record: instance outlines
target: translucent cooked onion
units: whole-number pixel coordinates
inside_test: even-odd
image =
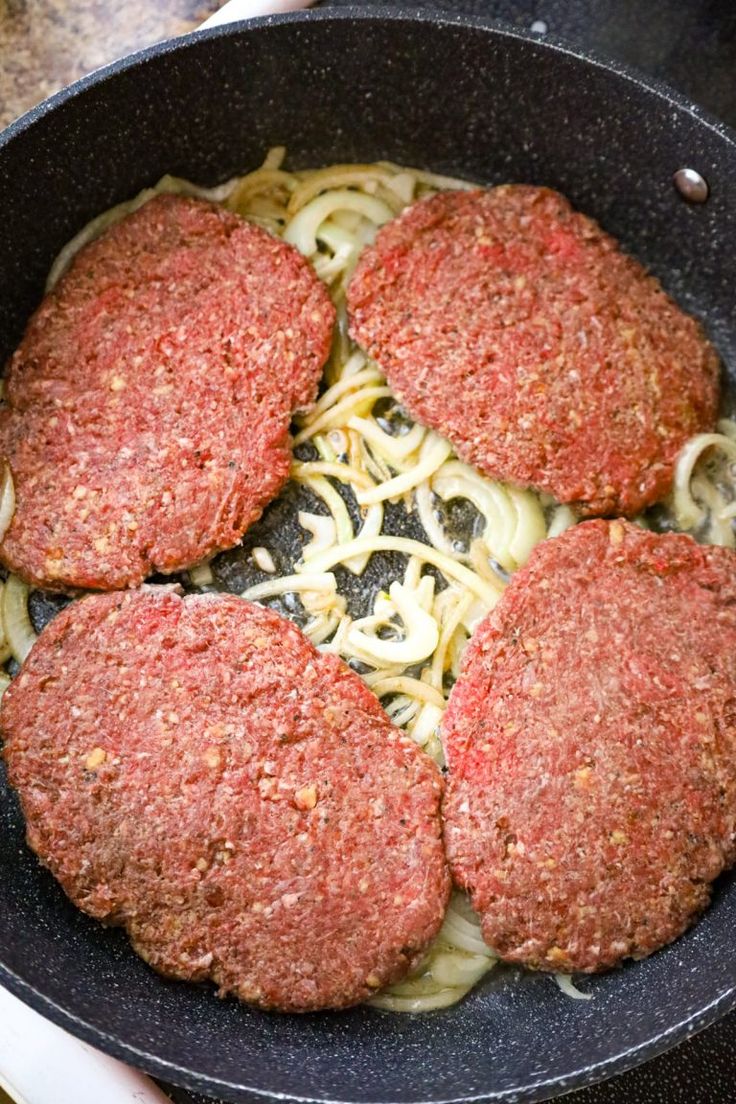
[[[383,524],[384,511],[382,503],[377,503],[364,510],[363,522],[356,539],[369,539],[380,534]],[[370,553],[365,553],[343,561],[343,566],[358,576],[364,572],[370,559]]]
[[[252,558],[256,565],[260,570],[273,575],[277,569],[270,551],[266,548],[261,546],[257,546],[252,549]]]
[[[373,367],[361,367],[355,372],[348,372],[351,362],[360,365],[366,363],[363,354],[358,354],[356,358],[351,358],[345,366],[343,376],[320,397],[308,417],[303,418],[304,424],[308,425],[315,420],[318,415],[332,408],[346,393],[359,390],[365,386],[374,384],[377,382],[384,383],[379,371]]]
[[[348,420],[348,426],[356,431],[367,441],[376,448],[383,457],[390,461],[404,460],[419,449],[428,431],[425,427],[418,423],[414,425],[408,433],[400,436],[394,436],[384,431],[372,417],[366,418],[355,415]]]
[[[577,519],[571,508],[565,505],[562,505],[555,508],[550,520],[547,535],[549,539],[560,535],[565,531],[576,523]]]
[[[492,967],[493,963],[490,957],[484,954],[470,954],[461,956],[451,951],[438,953],[432,964],[431,971],[433,980],[440,985],[470,988],[476,984],[488,971]]]
[[[239,212],[247,208],[256,196],[277,188],[283,190],[287,198],[296,186],[292,175],[277,169],[270,169],[262,167],[236,181],[226,196],[228,209]]]
[[[336,592],[336,582],[334,574],[328,572],[324,573],[307,573],[296,575],[283,576],[257,584],[245,590],[241,596],[251,601],[259,601],[265,598],[280,596],[287,593],[312,592],[325,592],[332,593]]]
[[[210,563],[207,560],[190,568],[188,573],[191,584],[198,587],[214,584],[214,577]]]
[[[447,914],[439,937],[463,951],[475,955],[484,955],[491,959],[495,957],[489,947],[484,943],[480,931],[480,926],[478,922],[472,923],[462,917],[457,911],[450,908]]]
[[[23,663],[37,638],[31,622],[28,607],[28,598],[30,591],[28,585],[15,575],[10,574],[3,588],[1,611],[5,637],[13,657],[19,664]]]
[[[461,179],[418,169],[410,169],[411,174],[414,180],[434,191],[447,190],[473,190],[479,185]],[[405,172],[403,167],[387,161],[381,161],[376,164],[381,168],[389,169],[398,174]]]
[[[425,747],[433,737],[435,737],[444,712],[444,700],[441,705],[430,702],[425,703],[409,728],[409,733],[414,741],[421,747]]]
[[[392,393],[386,385],[375,385],[361,388],[348,395],[333,407],[327,409],[302,429],[294,438],[294,445],[298,446],[308,440],[316,433],[328,428],[346,423],[353,414],[362,411],[368,411],[378,399],[390,397]]]
[[[359,490],[356,495],[359,505],[366,505],[399,497],[433,475],[449,456],[451,449],[450,443],[432,432],[424,439],[417,462],[410,470],[368,490]]]
[[[329,481],[321,476],[300,476],[299,480],[311,489],[324,502],[334,521],[337,541],[340,546],[354,542],[354,533],[352,523],[345,502]],[[326,549],[321,555],[325,555],[333,549]]]
[[[593,994],[589,993],[585,993],[577,989],[572,979],[569,975],[561,974],[558,973],[553,975],[556,982],[562,992],[567,996],[573,999],[587,1001],[593,999]]]
[[[199,186],[185,179],[166,174],[155,185],[153,191],[158,194],[177,194],[205,200],[214,203],[221,203],[227,199],[238,185],[240,178],[234,177],[219,185],[212,187]]]
[[[305,561],[314,555],[333,546],[337,539],[337,528],[334,518],[302,511],[298,515],[299,524],[312,535],[312,540],[303,548],[302,553]]]
[[[353,485],[360,488],[373,488],[374,484],[370,476],[365,472],[345,464],[332,461],[315,461],[295,462],[292,466],[292,478],[303,480],[308,477],[317,475],[330,476],[339,480],[344,483]]]
[[[546,538],[546,526],[543,513],[537,496],[529,491],[509,486],[507,492],[516,513],[516,524],[509,548],[510,557],[516,566],[524,566],[534,547]],[[493,544],[489,543],[489,548],[493,555]]]
[[[407,694],[433,705],[440,709],[444,709],[444,700],[441,694],[430,685],[419,680],[404,676],[397,676],[374,681],[371,688],[379,698],[390,694]]]
[[[432,654],[437,644],[439,636],[435,620],[421,608],[414,594],[396,580],[391,584],[389,593],[403,624],[404,634],[401,640],[382,639],[368,634],[355,626],[349,631],[347,639],[349,645],[380,662],[410,665],[420,662]]]
[[[374,1008],[385,1011],[417,1014],[446,1008],[457,1003],[459,998],[457,987],[437,989],[437,991],[426,995],[410,996],[394,996],[391,988],[376,996],[365,1002]]]
[[[322,224],[337,211],[352,211],[363,216],[371,223],[378,227],[393,218],[394,212],[385,202],[374,197],[346,189],[339,189],[319,196],[309,202],[292,218],[283,235],[284,240],[295,246],[304,256],[311,256],[318,250],[317,242]]]
[[[329,639],[337,631],[342,615],[336,610],[333,609],[329,611],[321,613],[312,618],[304,630],[305,634],[315,646],[321,645],[324,641]]]
[[[467,498],[482,515],[484,520],[483,538],[492,557],[509,572],[524,564],[532,549],[546,534],[544,515],[537,497],[530,492],[507,486],[483,477],[469,466],[456,460],[451,460],[441,466],[431,481],[432,491],[446,501],[458,498]]]
[[[4,461],[2,465],[2,473],[0,477],[0,541],[2,541],[13,519],[16,503],[13,477],[8,463]]]
[[[395,552],[417,556],[422,560],[433,565],[449,577],[457,580],[486,602],[487,607],[491,608],[497,601],[503,588],[499,580],[498,587],[483,580],[474,572],[440,553],[435,549],[418,541],[407,538],[382,535],[376,537],[360,538],[319,554],[309,560],[309,569],[317,571],[324,571],[353,556],[382,551]],[[302,570],[298,564],[296,570]]]
[[[288,212],[290,216],[294,216],[309,202],[315,197],[326,190],[351,188],[362,185],[375,188],[380,182],[390,189],[393,175],[375,165],[347,164],[337,164],[310,173],[295,189],[289,203]]]
[[[481,938],[479,921],[463,894],[454,892],[442,929],[420,968],[410,976],[377,995],[369,1003],[384,1010],[410,1012],[428,1011],[454,1003],[472,988],[496,964],[497,958]],[[455,993],[454,1001],[449,1000],[448,993]]]
[[[468,613],[473,603],[473,596],[463,591],[459,596],[452,609],[442,619],[440,637],[432,659],[431,673],[434,684],[441,688],[443,684],[443,677],[446,666],[445,662],[448,650],[455,635],[462,626],[464,618]]]
[[[684,530],[695,529],[706,520],[707,511],[696,502],[691,491],[691,482],[695,466],[707,450],[716,448],[722,452],[732,464],[736,462],[736,439],[723,433],[707,433],[697,435],[689,440],[680,453],[676,464],[672,503],[678,526]]]

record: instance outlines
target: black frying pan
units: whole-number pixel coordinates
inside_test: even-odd
[[[157,46],[88,78],[32,112],[0,137],[0,354],[10,353],[41,293],[45,273],[58,249],[89,218],[169,171],[210,184],[258,163],[268,145],[284,143],[294,166],[384,158],[489,182],[513,180],[550,184],[599,220],[657,273],[684,305],[702,316],[735,380],[736,139],[667,90],[653,88],[632,75],[549,44],[463,19],[344,12],[262,20]],[[410,1018],[367,1010],[295,1017],[266,1014],[215,998],[211,989],[162,980],[132,953],[122,932],[106,930],[73,908],[23,844],[23,827],[14,797],[3,787],[0,806],[0,980],[48,1017],[103,1049],[164,1078],[238,1102],[280,1097],[367,1102],[538,1100],[600,1079],[650,1058],[736,1006],[736,885],[722,878],[706,916],[677,943],[647,960],[585,983],[594,1001],[572,1002],[547,978],[498,971],[460,1005],[440,1013]],[[672,175],[684,165],[698,169],[711,185],[708,203],[690,206],[672,186]],[[273,506],[257,539],[290,543],[289,501]],[[223,586],[245,586],[243,558],[230,554],[215,571]],[[34,613],[42,621],[50,611],[37,599]]]

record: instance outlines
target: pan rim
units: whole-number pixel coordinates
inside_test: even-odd
[[[0,962],[0,983],[35,1011],[83,1041],[148,1074],[187,1089],[208,1094],[235,1091],[243,1101],[247,1095],[259,1101],[282,1101],[297,1104],[352,1104],[338,1096],[306,1096],[253,1087],[199,1073],[127,1043],[67,1010],[46,996]],[[725,989],[707,1005],[647,1040],[591,1066],[584,1066],[563,1075],[539,1080],[529,1086],[463,1096],[444,1097],[432,1100],[431,1104],[519,1104],[522,1100],[531,1104],[597,1084],[633,1069],[663,1054],[717,1022],[736,1007],[736,983]],[[387,1098],[370,1104],[396,1104],[395,1100]]]
[[[665,83],[593,51],[583,50],[552,34],[541,37],[499,21],[441,11],[420,11],[398,7],[387,10],[357,5],[343,8],[293,12],[253,19],[172,37],[116,60],[89,73],[25,112],[0,133],[0,152],[37,123],[79,95],[120,73],[134,70],[155,58],[184,51],[199,41],[235,37],[274,26],[357,21],[380,23],[421,23],[441,27],[470,28],[503,39],[520,40],[600,70],[661,99],[736,149],[736,131]],[[236,1092],[242,1100],[293,1102],[297,1104],[341,1104],[341,1096],[302,1096],[254,1087],[202,1074],[127,1043],[59,1005],[0,961],[0,984],[55,1024],[103,1051],[150,1074],[192,1090],[208,1093]],[[721,990],[709,1003],[642,1042],[599,1062],[519,1088],[432,1100],[432,1104],[467,1104],[531,1102],[598,1083],[657,1057],[722,1018],[736,1007],[736,983]],[[374,1104],[395,1104],[389,1100]]]
[[[243,33],[274,26],[351,21],[403,23],[426,23],[440,27],[469,27],[505,38],[519,40],[591,65],[657,96],[681,110],[736,148],[736,130],[665,82],[644,74],[636,68],[594,51],[580,49],[565,39],[546,34],[542,36],[513,27],[504,21],[435,10],[422,10],[398,7],[385,10],[357,4],[334,9],[307,9],[243,20],[169,38],[119,58],[88,73],[32,107],[0,131],[0,153],[14,139],[47,115],[78,95],[119,72],[126,72],[142,65],[150,59],[180,51],[197,42],[238,36]]]

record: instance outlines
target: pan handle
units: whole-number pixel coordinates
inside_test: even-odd
[[[313,0],[229,0],[221,8],[201,24],[198,29],[205,29],[233,22],[305,8],[310,6]]]
[[[19,1104],[59,1104],[59,1099],[74,1099],[75,1104],[150,1104],[170,1104],[169,1100],[150,1079],[78,1040],[42,1017],[0,986],[0,1086]]]

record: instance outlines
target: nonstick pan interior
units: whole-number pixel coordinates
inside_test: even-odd
[[[462,20],[347,13],[270,19],[153,48],[88,79],[26,117],[0,140],[0,329],[3,357],[11,351],[41,294],[44,277],[59,247],[92,216],[170,171],[209,184],[259,163],[269,145],[285,144],[294,167],[383,158],[489,182],[512,180],[549,184],[596,217],[661,277],[666,287],[701,318],[736,376],[736,328],[732,315],[736,268],[736,146],[732,137],[679,100],[627,75],[548,44]],[[298,1017],[269,1015],[214,997],[212,989],[162,980],[132,953],[122,932],[106,930],[73,908],[23,844],[23,826],[14,797],[3,787],[0,804],[0,980],[45,1014],[104,1049],[173,1081],[237,1102],[262,1096],[364,1102],[541,1099],[611,1074],[665,1049],[736,1004],[736,963],[732,952],[736,913],[734,879],[719,881],[712,908],[690,933],[651,959],[581,984],[595,999],[573,1002],[550,979],[498,970],[460,1005],[440,1013],[408,1018],[367,1009]],[[250,543],[268,543],[289,553],[293,507],[288,498],[273,506]],[[712,192],[704,206],[688,206],[671,185],[673,172],[687,164],[706,176]],[[236,590],[250,582],[237,555],[224,558],[215,575]]]

